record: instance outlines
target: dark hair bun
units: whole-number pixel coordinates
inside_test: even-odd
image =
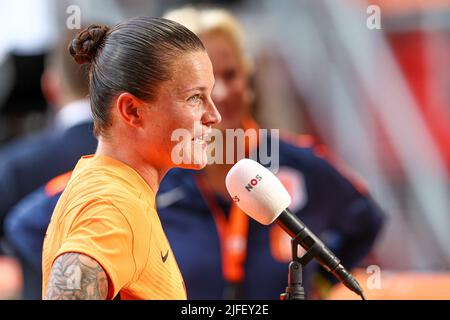
[[[78,64],[91,63],[95,57],[97,50],[103,42],[109,29],[109,27],[105,25],[91,25],[85,29],[77,35],[76,39],[73,39],[69,46],[69,51],[74,59]]]

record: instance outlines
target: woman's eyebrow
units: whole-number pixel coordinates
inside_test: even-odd
[[[184,93],[197,90],[203,92],[208,91],[208,88],[204,86],[197,86],[193,87],[188,88],[190,89],[182,90],[181,93]],[[212,88],[213,90],[215,86],[215,83]]]

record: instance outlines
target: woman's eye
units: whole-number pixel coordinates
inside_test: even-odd
[[[194,103],[194,104],[199,102],[200,98],[200,95],[198,94],[196,95],[195,95],[189,98],[188,101],[189,102]]]

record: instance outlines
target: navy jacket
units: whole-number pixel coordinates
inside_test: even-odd
[[[53,178],[58,175],[73,169],[79,159],[82,155],[94,153],[97,145],[97,141],[93,134],[93,128],[92,123],[81,123],[66,130],[52,135],[47,134],[43,134],[16,142],[14,142],[0,149],[0,228],[7,212],[20,200],[25,196]]]

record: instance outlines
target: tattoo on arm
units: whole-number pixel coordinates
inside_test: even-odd
[[[58,257],[55,261],[52,267],[45,295],[45,300],[103,300],[107,298],[108,290],[108,279],[106,273],[98,263],[93,259],[85,255],[77,253],[67,253]]]

